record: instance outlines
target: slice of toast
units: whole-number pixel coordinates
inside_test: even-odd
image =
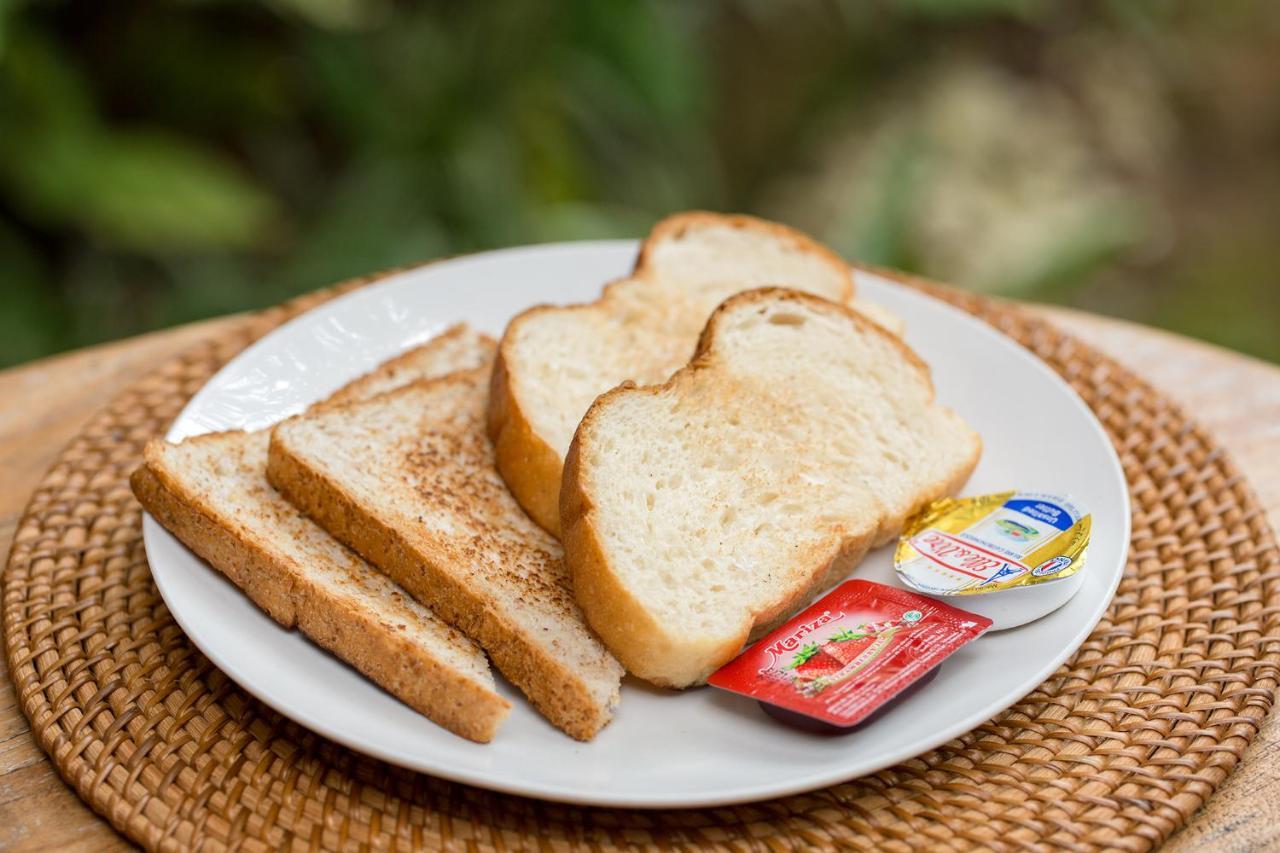
[[[450,327],[422,345],[414,347],[383,363],[376,369],[354,379],[323,400],[313,405],[309,412],[368,399],[418,381],[442,377],[451,373],[492,365],[496,350],[495,342],[489,336],[474,330],[460,322]]]
[[[559,495],[564,456],[580,419],[596,396],[626,381],[647,384],[661,382],[689,360],[710,311],[734,293],[765,285],[783,285],[841,302],[853,299],[853,284],[849,266],[830,250],[794,229],[750,217],[696,212],[673,215],[657,224],[643,244],[632,276],[606,286],[600,299],[588,304],[534,307],[511,320],[502,339],[491,388],[488,428],[496,446],[498,468],[517,500],[541,526],[559,536]],[[892,314],[878,309],[876,321],[893,324]]]
[[[365,402],[291,418],[273,429],[267,474],[271,483],[300,509],[379,568],[421,602],[480,644],[500,671],[523,692],[546,718],[576,739],[590,740],[612,717],[623,669],[589,630],[571,594],[559,544],[525,516],[498,475],[484,425],[488,371],[482,368],[429,382],[416,383]]]
[[[981,439],[953,412],[936,404],[928,368],[904,342],[849,308],[793,291],[766,288],[732,297],[711,316],[692,361],[662,385],[619,388],[599,397],[576,432],[566,465],[562,502],[563,540],[576,596],[592,626],[631,673],[661,685],[680,687],[698,683],[736,654],[749,638],[771,628],[857,564],[870,547],[890,541],[910,513],[961,486],[980,457]]]
[[[152,440],[131,482],[135,495],[153,517],[240,588],[283,627],[296,628],[416,710],[451,731],[475,741],[488,742],[509,712],[510,704],[498,694],[485,656],[471,641],[442,622],[383,575],[296,510],[268,485],[265,475],[270,432],[231,431],[200,436],[175,444]],[[495,343],[463,327],[457,327],[354,381],[330,398],[350,400],[413,380],[489,364]]]

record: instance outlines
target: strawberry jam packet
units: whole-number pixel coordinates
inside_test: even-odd
[[[709,684],[843,728],[857,725],[922,677],[934,670],[942,660],[984,633],[992,625],[991,620],[902,589],[862,580],[849,580],[839,586],[711,675]]]

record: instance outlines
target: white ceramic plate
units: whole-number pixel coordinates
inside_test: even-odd
[[[496,790],[582,804],[637,807],[706,806],[755,800],[813,789],[892,766],[969,730],[1026,696],[1077,648],[1106,609],[1122,573],[1129,534],[1129,504],[1119,462],[1095,418],[1068,386],[1026,350],[963,312],[883,279],[857,273],[860,294],[892,310],[907,321],[907,340],[932,366],[939,398],[962,414],[983,436],[986,450],[965,492],[975,494],[1013,488],[1068,492],[1093,511],[1095,521],[1086,580],[1079,594],[1061,610],[1021,628],[985,636],[947,661],[934,680],[889,714],[859,731],[836,738],[810,735],[778,725],[749,701],[708,688],[674,694],[627,680],[616,719],[591,743],[577,743],[549,725],[504,681],[499,688],[513,701],[513,712],[491,745],[475,745],[434,725],[295,632],[283,630],[148,517],[144,537],[153,574],[170,611],[198,647],[223,671],[262,701],[309,728],[354,749],[409,768]],[[302,408],[383,360],[462,319],[497,336],[511,316],[532,304],[591,300],[604,282],[628,272],[637,244],[616,241],[550,245],[506,250],[444,262],[399,274],[315,309],[273,332],[233,360],[194,397],[168,433],[172,441],[219,428],[262,428]],[[882,548],[857,568],[856,576],[891,583],[890,548]]]

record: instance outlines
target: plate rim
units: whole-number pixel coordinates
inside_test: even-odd
[[[418,756],[398,754],[305,712],[239,671],[218,646],[192,632],[181,608],[175,608],[165,572],[150,571],[167,609],[187,637],[220,671],[251,695],[296,724],[360,753],[400,767],[500,793],[589,807],[648,809],[690,809],[737,805],[791,796],[861,778],[923,754],[971,730],[1007,710],[1030,694],[1069,658],[1074,655],[1112,605],[1131,549],[1132,515],[1129,486],[1115,448],[1097,416],[1073,387],[1035,353],[982,319],[931,294],[892,278],[892,272],[851,265],[851,275],[876,278],[875,286],[905,289],[947,311],[953,318],[1020,350],[1043,377],[1064,391],[1106,451],[1109,472],[1124,499],[1118,566],[1104,596],[1062,649],[1012,691],[1008,703],[986,705],[922,740],[882,756],[861,770],[826,769],[789,780],[785,785],[763,784],[709,797],[670,796],[655,792],[643,797],[584,796],[582,789],[541,782],[519,784]],[[464,261],[509,253],[594,247],[637,247],[638,240],[580,240],[515,246],[434,260],[378,276],[368,284],[332,298],[281,323],[237,353],[210,376],[176,416],[164,436],[167,441],[198,434],[178,429],[190,409],[198,405],[220,376],[270,342],[280,332],[306,319],[317,309],[341,311],[341,305],[392,284],[398,280],[455,261]],[[144,511],[143,540],[150,568],[152,555],[170,543],[191,553],[190,549]],[[318,654],[335,657],[304,636],[305,642]],[[216,575],[222,575],[193,553],[192,557]]]

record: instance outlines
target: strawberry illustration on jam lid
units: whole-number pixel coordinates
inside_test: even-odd
[[[842,668],[843,662],[827,653],[824,647],[820,647],[816,643],[807,645],[797,652],[792,661],[787,668],[793,671],[798,678],[815,679],[834,674]]]
[[[844,628],[833,634],[823,646],[824,651],[843,665],[847,665],[874,641],[876,634],[869,628],[857,629]]]
[[[834,667],[838,669],[842,663],[827,654],[824,648],[815,643],[811,643],[800,649],[795,655],[787,668],[800,672],[812,672]]]

